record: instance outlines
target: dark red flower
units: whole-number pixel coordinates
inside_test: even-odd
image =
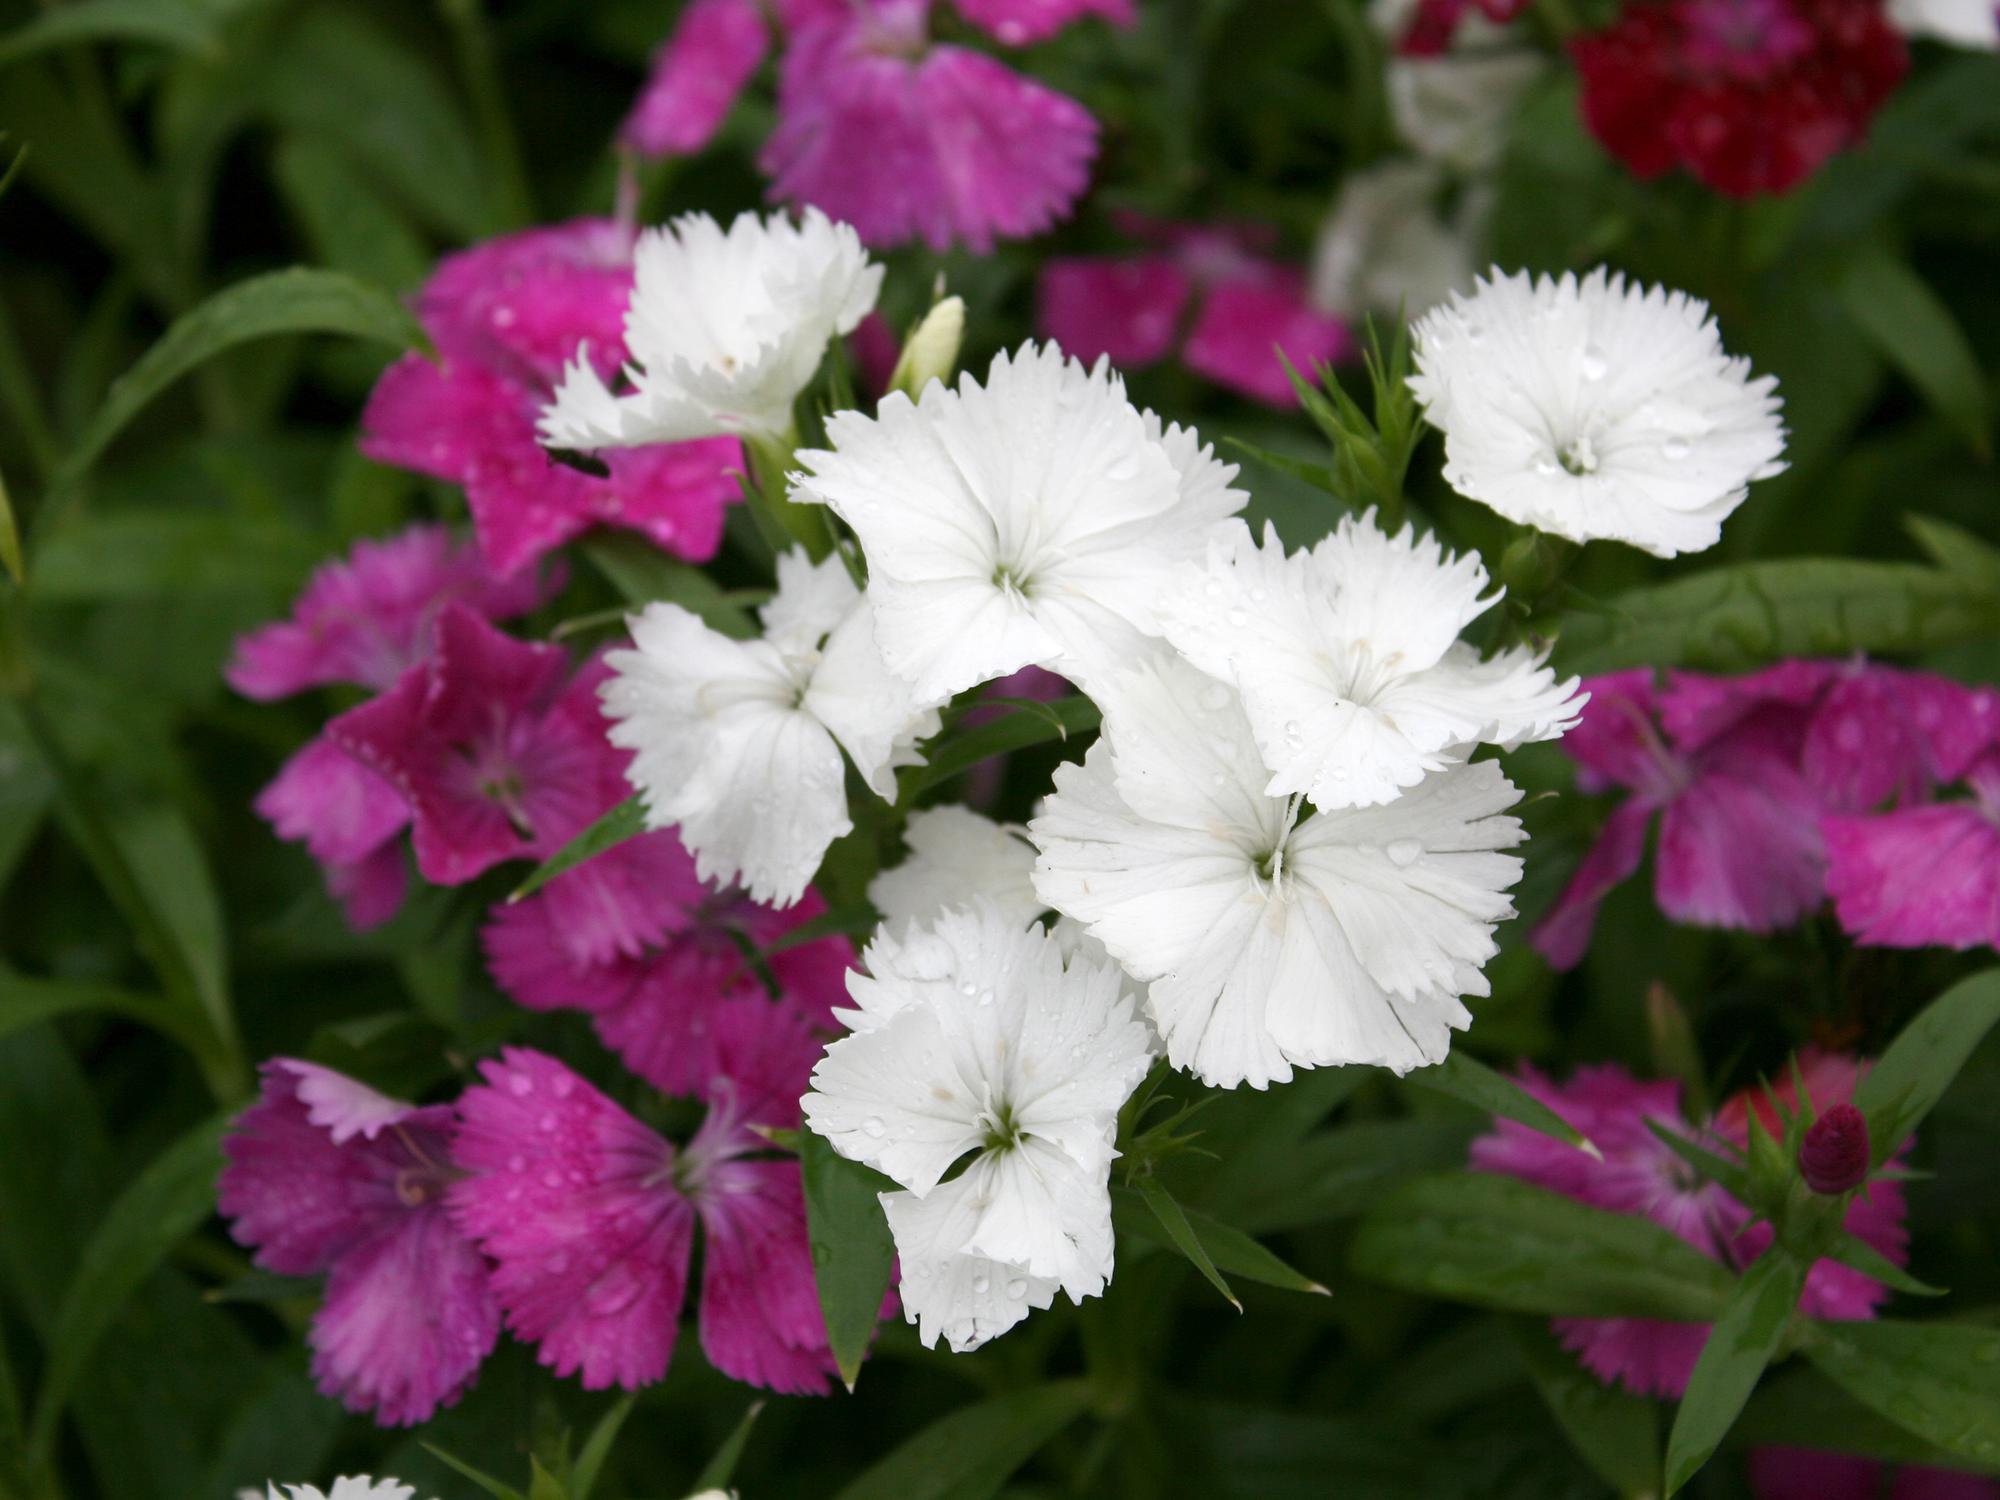
[[[1860,1185],[1866,1179],[1870,1158],[1870,1139],[1865,1115],[1851,1103],[1835,1103],[1822,1114],[1805,1133],[1799,1153],[1800,1168],[1807,1185],[1816,1193],[1836,1196]]]
[[[1627,5],[1616,25],[1570,43],[1582,80],[1582,112],[1593,134],[1637,175],[1649,179],[1679,164],[1716,191],[1738,197],[1789,192],[1834,154],[1859,140],[1868,120],[1903,76],[1909,59],[1902,40],[1886,19],[1883,0],[1647,0]]]

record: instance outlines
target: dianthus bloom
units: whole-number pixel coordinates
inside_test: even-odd
[[[1159,242],[1157,250],[1134,256],[1052,258],[1045,263],[1037,287],[1037,331],[1086,363],[1104,356],[1126,371],[1154,363],[1179,346],[1183,364],[1216,384],[1276,407],[1292,407],[1298,403],[1278,351],[1303,372],[1346,355],[1352,342],[1345,326],[1308,305],[1304,273],[1269,257],[1271,235],[1249,226],[1152,224],[1134,219],[1129,225],[1139,236]]]
[[[372,458],[463,485],[482,551],[495,571],[510,576],[595,524],[631,528],[665,550],[698,562],[713,556],[720,539],[724,508],[738,494],[739,444],[724,436],[608,453],[602,478],[553,461],[536,441],[535,419],[573,358],[609,379],[626,354],[621,325],[633,282],[633,231],[612,221],[588,219],[507,235],[446,258],[418,296],[417,311],[438,355],[406,354],[382,374],[363,415],[362,450]]]
[[[1393,537],[1377,528],[1373,513],[1347,518],[1314,548],[1287,555],[1273,529],[1259,548],[1244,532],[1214,547],[1206,566],[1185,568],[1162,611],[1166,639],[1196,667],[1237,687],[1261,756],[1273,772],[1266,795],[1304,794],[1321,810],[1389,803],[1481,742],[1507,745],[1554,738],[1575,722],[1581,707],[1575,678],[1560,683],[1531,648],[1516,647],[1484,660],[1458,634],[1500,597],[1484,593],[1489,578],[1477,555],[1454,556],[1407,525]]]
[[[538,1359],[561,1376],[580,1372],[583,1387],[637,1389],[665,1375],[676,1339],[698,1224],[704,1233],[699,1311],[701,1345],[712,1366],[733,1378],[787,1393],[820,1393],[834,1368],[815,1291],[798,1164],[765,1157],[769,1146],[748,1125],[795,1125],[799,1095],[818,1044],[799,1018],[752,999],[722,1011],[717,1018],[728,1056],[705,1121],[687,1146],[677,1148],[555,1059],[515,1047],[480,1067],[485,1081],[462,1096],[452,1158],[463,1173],[448,1195],[452,1220],[492,1258],[492,1286],[513,1333],[538,1346]]]
[[[1513,912],[1504,892],[1519,877],[1520,861],[1500,852],[1521,841],[1520,824],[1503,813],[1520,795],[1491,761],[1436,770],[1385,807],[1314,810],[1301,798],[1266,795],[1270,776],[1237,693],[1179,659],[1162,656],[1134,669],[1105,692],[1105,731],[1080,764],[1065,765],[1028,832],[1039,849],[1035,889],[1047,904],[1076,921],[1150,990],[1147,1005],[1173,1063],[1220,1087],[1288,1081],[1294,1068],[1368,1063],[1401,1073],[1445,1059],[1451,1030],[1471,1024],[1461,996],[1490,993],[1481,966],[1497,952],[1492,927]]]
[[[366,1475],[336,1478],[330,1491],[323,1492],[311,1485],[286,1484],[284,1488],[292,1500],[409,1500],[415,1493],[414,1487],[391,1478],[375,1480]],[[280,1500],[277,1483],[267,1485],[266,1500]],[[257,1500],[256,1491],[243,1491],[242,1495],[251,1500]]]
[[[1075,679],[1128,660],[1144,635],[1158,634],[1157,608],[1174,565],[1198,559],[1248,497],[1229,483],[1236,474],[1191,432],[1135,409],[1104,362],[1089,370],[1050,344],[996,357],[983,385],[965,373],[954,390],[934,381],[914,401],[892,392],[873,417],[844,411],[827,422],[829,451],[801,451],[793,498],[825,503],[856,531],[868,558],[875,633],[890,670],[912,681],[920,700],[933,701],[1029,665],[1049,666]]]
[[[1853,145],[1907,70],[1907,54],[1881,0],[1631,0],[1608,30],[1578,37],[1569,44],[1582,80],[1581,106],[1586,122],[1605,147],[1640,178],[1652,178],[1679,164],[1716,192],[1738,197],[1785,193],[1798,186],[1834,154]]]
[[[1373,0],[1369,8],[1371,24],[1393,47],[1385,71],[1385,88],[1397,134],[1418,156],[1463,172],[1478,173],[1497,163],[1507,144],[1511,120],[1524,94],[1548,69],[1544,57],[1528,46],[1511,44],[1502,26],[1523,8],[1523,0]]]
[[[573,359],[540,416],[540,438],[551,446],[590,450],[641,446],[724,433],[771,439],[791,430],[793,403],[811,380],[831,338],[851,332],[875,305],[884,270],[868,260],[853,229],[809,207],[796,224],[784,216],[739,215],[726,231],[706,214],[689,214],[641,235],[634,250],[635,273],[624,319],[627,392],[615,393],[605,373],[588,353]]]
[[[901,1259],[904,1312],[929,1347],[942,1335],[956,1353],[1003,1333],[1062,1289],[1076,1302],[1101,1293],[1112,1274],[1113,1246],[1108,1183],[1118,1111],[1151,1065],[1151,1038],[1115,965],[1064,955],[1058,942],[983,905],[942,914],[930,927],[877,935],[863,956],[868,975],[850,978],[852,1033],[828,1047],[803,1104],[807,1123],[843,1155],[882,1170],[906,1189],[880,1195]],[[944,1176],[967,1152],[976,1153],[957,1176]]]
[[[1315,244],[1310,293],[1313,303],[1339,319],[1357,320],[1368,314],[1416,318],[1456,293],[1471,290],[1476,275],[1474,244],[1481,234],[1493,195],[1477,189],[1462,192],[1449,218],[1439,208],[1448,187],[1443,170],[1431,162],[1388,160],[1342,176],[1339,194],[1322,224]]]
[[[1752,1449],[1746,1462],[1753,1500],[2000,1500],[2000,1479],[1918,1465],[1897,1465],[1892,1479],[1886,1472],[1888,1466],[1877,1460],[1843,1453],[1795,1447],[1763,1446]]]
[[[462,1394],[498,1338],[499,1314],[483,1256],[450,1224],[442,1198],[455,1176],[447,1151],[452,1112],[449,1106],[416,1107],[391,1100],[329,1069],[281,1057],[264,1064],[260,1099],[238,1118],[222,1147],[227,1161],[218,1188],[219,1209],[239,1242],[254,1247],[258,1266],[290,1277],[327,1274],[326,1295],[309,1332],[315,1380],[323,1392],[391,1427],[420,1423]]]
[[[1498,1120],[1494,1131],[1474,1142],[1471,1163],[1478,1169],[1516,1176],[1596,1207],[1646,1217],[1733,1270],[1740,1270],[1768,1250],[1773,1231],[1719,1185],[1701,1179],[1648,1128],[1648,1120],[1715,1150],[1726,1143],[1740,1150],[1748,1143],[1748,1114],[1756,1109],[1767,1128],[1780,1128],[1762,1089],[1747,1090],[1730,1099],[1706,1127],[1690,1127],[1680,1114],[1677,1082],[1636,1080],[1614,1064],[1582,1069],[1564,1086],[1527,1069],[1523,1086],[1594,1143],[1602,1159],[1513,1122]],[[1600,1378],[1647,1396],[1681,1395],[1708,1334],[1708,1325],[1635,1318],[1560,1318],[1553,1321],[1557,1335]],[[1807,1316],[1828,1319],[1868,1319],[1888,1296],[1887,1287],[1846,1266],[1824,1259],[1810,1270],[1799,1306]],[[1902,1184],[1878,1178],[1848,1205],[1845,1229],[1900,1266],[1907,1256]],[[1863,1066],[1851,1058],[1807,1051],[1799,1056],[1800,1071],[1815,1110],[1850,1101]],[[1788,1108],[1798,1107],[1788,1070],[1772,1087]]]
[[[1967,796],[1863,817],[1832,815],[1821,822],[1829,861],[1827,888],[1842,926],[1861,943],[1880,946],[2000,947],[2000,747],[1984,753],[1962,776]]]
[[[1026,238],[1067,217],[1086,187],[1097,147],[1097,123],[1082,106],[977,52],[929,41],[929,0],[865,0],[840,16],[803,27],[794,36],[780,68],[778,124],[759,157],[777,200],[815,206],[855,227],[866,244],[887,249],[918,239],[940,252],[956,244],[984,254],[998,238]]]
[[[1445,477],[1455,490],[1516,522],[1574,540],[1615,539],[1662,557],[1706,549],[1719,541],[1721,524],[1747,497],[1749,483],[1780,472],[1784,438],[1773,377],[1751,378],[1748,361],[1726,355],[1707,305],[1684,294],[1634,285],[1600,267],[1581,280],[1489,273],[1474,292],[1430,311],[1412,330],[1416,370],[1409,385],[1446,442]]]

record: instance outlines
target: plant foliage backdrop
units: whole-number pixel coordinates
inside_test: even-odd
[[[178,1500],[370,1473],[443,1497],[1473,1496],[1967,1496],[2000,1493],[2000,530],[1990,375],[2000,364],[2000,65],[1992,7],[1843,0],[1074,0],[72,0],[0,4],[0,1494]],[[947,568],[956,487],[1010,522]],[[1233,866],[1221,906],[1202,907],[1188,840]],[[1284,958],[1228,925],[1248,901]]]

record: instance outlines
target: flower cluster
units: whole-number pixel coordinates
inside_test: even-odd
[[[1639,869],[1657,815],[1654,893],[1662,913],[1677,922],[1763,933],[1789,926],[1831,901],[1840,924],[1860,943],[1891,947],[2000,945],[2000,692],[1862,661],[1796,660],[1737,678],[1639,669],[1590,680],[1591,704],[1562,748],[1576,762],[1583,790],[1627,792],[1532,939],[1552,964],[1567,968],[1582,959],[1603,897]]]

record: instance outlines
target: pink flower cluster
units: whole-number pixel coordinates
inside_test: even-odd
[[[758,158],[775,201],[814,206],[854,226],[866,244],[887,248],[918,240],[939,251],[958,243],[984,253],[997,239],[1032,236],[1067,216],[1086,187],[1097,148],[1097,123],[1082,106],[973,49],[931,41],[931,0],[694,0],[656,57],[651,76],[620,133],[627,146],[647,155],[681,155],[706,146],[780,32],[786,45],[779,66],[777,125]],[[1133,0],[953,0],[962,17],[1007,46],[1037,42],[1087,14],[1129,25]]]
[[[1681,1114],[1678,1082],[1638,1080],[1614,1064],[1580,1069],[1566,1085],[1557,1085],[1530,1068],[1523,1071],[1523,1087],[1593,1142],[1602,1158],[1521,1125],[1501,1120],[1471,1147],[1474,1168],[1514,1176],[1601,1209],[1646,1217],[1733,1270],[1743,1269],[1769,1249],[1774,1232],[1768,1222],[1752,1224],[1752,1211],[1716,1184],[1704,1180],[1649,1128],[1649,1122],[1714,1150],[1746,1146],[1752,1108],[1774,1132],[1782,1128],[1761,1089],[1735,1094],[1704,1126],[1691,1126]],[[1599,1377],[1645,1395],[1679,1397],[1708,1336],[1708,1325],[1630,1318],[1557,1318],[1553,1325],[1559,1338]],[[1844,1265],[1824,1259],[1811,1270],[1799,1305],[1807,1315],[1824,1319],[1868,1319],[1889,1293],[1883,1285]],[[1851,1200],[1845,1228],[1899,1266],[1907,1258],[1902,1184],[1878,1179]],[[1851,1058],[1808,1050],[1798,1057],[1799,1076],[1816,1111],[1850,1101],[1864,1065]],[[1771,1088],[1788,1110],[1799,1107],[1788,1071]]]
[[[1830,900],[1840,924],[1861,943],[1880,946],[2000,946],[2000,692],[1865,662],[1798,660],[1736,678],[1640,669],[1592,679],[1584,720],[1561,741],[1585,791],[1627,793],[1531,940],[1555,967],[1571,967],[1584,956],[1601,900],[1639,868],[1656,818],[1655,895],[1662,912],[1677,922],[1766,933],[1797,921]]]
[[[1051,258],[1045,265],[1038,284],[1038,329],[1071,354],[1088,362],[1104,355],[1125,371],[1155,363],[1178,348],[1184,366],[1216,384],[1275,407],[1288,408],[1298,403],[1278,352],[1309,377],[1315,361],[1333,362],[1349,352],[1353,342],[1345,326],[1309,305],[1302,270],[1271,258],[1273,235],[1257,226],[1162,224],[1128,216],[1123,227],[1152,248],[1125,256]]]

